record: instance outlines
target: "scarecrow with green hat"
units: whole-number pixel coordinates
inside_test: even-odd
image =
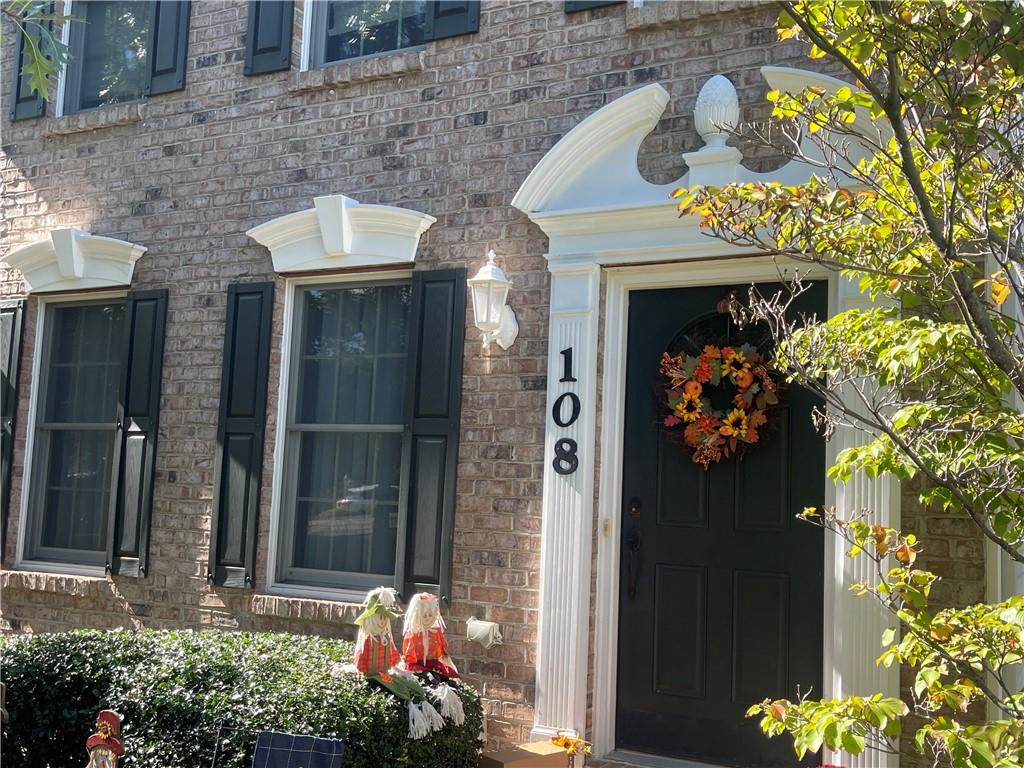
[[[393,588],[380,587],[370,591],[363,603],[364,611],[354,620],[359,628],[354,659],[357,670],[366,677],[379,683],[401,698],[406,700],[413,696],[422,697],[426,694],[417,681],[409,676],[392,674],[392,669],[400,660],[400,654],[392,634],[391,621],[399,617],[397,592]]]

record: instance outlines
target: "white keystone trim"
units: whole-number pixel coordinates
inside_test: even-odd
[[[398,264],[412,264],[421,235],[437,220],[433,216],[393,206],[363,205],[343,194],[314,198],[314,208],[278,217],[248,230],[246,234],[270,250],[274,268],[277,273],[336,270],[349,268],[386,267]]]
[[[3,261],[22,272],[28,293],[79,291],[91,289],[125,287],[131,284],[135,262],[147,251],[145,247],[114,238],[93,235],[82,230],[65,228],[51,230],[47,239],[17,248],[7,254]]]

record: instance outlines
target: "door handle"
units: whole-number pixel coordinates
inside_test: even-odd
[[[641,545],[641,535],[638,527],[634,526],[630,531],[627,537],[627,594],[630,600],[635,599],[638,590],[639,558],[639,553]]]

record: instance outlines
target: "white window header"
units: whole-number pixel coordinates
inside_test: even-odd
[[[93,235],[81,230],[68,228],[51,230],[48,238],[13,250],[2,260],[9,265],[22,271],[28,293],[59,292],[100,288],[125,287],[131,284],[135,263],[147,249],[143,246],[113,238]]]
[[[247,231],[249,236],[270,250],[276,273],[328,270],[355,267],[387,266],[413,262],[420,237],[437,219],[426,214],[393,206],[363,205],[343,194],[314,198],[314,208],[278,217]]]

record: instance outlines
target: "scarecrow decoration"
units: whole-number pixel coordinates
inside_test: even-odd
[[[425,591],[414,595],[405,615],[403,637],[403,650],[402,655],[405,669],[416,672],[432,672],[445,681],[451,680],[459,677],[458,672],[449,655],[444,621],[440,614],[440,604],[437,596]]]
[[[102,710],[98,714],[94,733],[86,740],[86,746],[89,756],[89,761],[86,768],[117,768],[119,759],[124,753],[124,748],[120,738],[121,716],[112,710]]]
[[[399,617],[397,592],[392,588],[380,587],[369,592],[363,603],[364,609],[355,622],[359,627],[354,661],[356,669],[368,679],[376,682],[406,704],[408,711],[410,739],[420,739],[443,728],[448,721],[460,724],[464,722],[464,712],[461,700],[456,692],[443,681],[438,686],[430,674],[414,674],[423,670],[402,669],[399,665],[401,658],[392,633],[391,621]],[[441,620],[438,614],[434,620]]]
[[[400,655],[392,635],[391,622],[400,615],[396,610],[398,602],[397,592],[393,588],[382,587],[369,591],[363,603],[364,610],[354,621],[359,628],[355,658],[355,663],[358,670],[367,677],[376,678],[386,673],[400,661]]]

